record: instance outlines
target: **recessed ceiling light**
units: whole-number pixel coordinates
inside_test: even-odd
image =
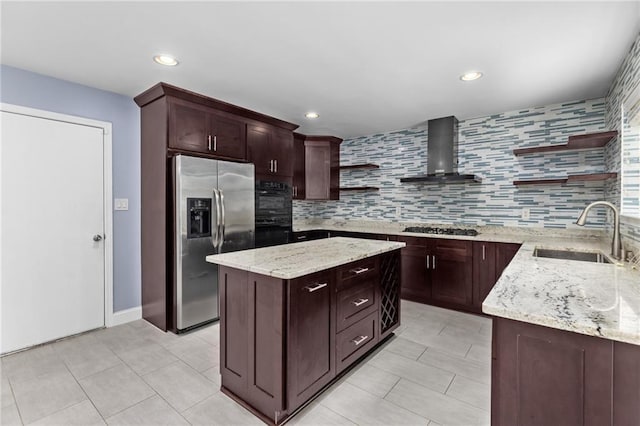
[[[153,57],[154,61],[159,64],[167,66],[174,66],[178,65],[179,62],[173,57],[169,55],[164,54],[160,54]]]
[[[314,119],[319,117],[319,114],[315,112],[309,112],[305,114],[305,117],[310,119]]]
[[[476,80],[482,77],[483,76],[482,72],[476,71],[472,71],[464,74],[459,77],[463,81],[471,81]]]

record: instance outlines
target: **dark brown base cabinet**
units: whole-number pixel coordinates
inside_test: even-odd
[[[550,328],[501,318],[493,318],[492,356],[492,400],[491,417],[493,426],[528,425],[622,425],[636,426],[640,424],[640,346]]]
[[[432,304],[452,309],[473,311],[473,245],[471,241],[448,239],[437,239],[417,237],[408,237],[400,236],[397,240],[407,243],[406,247],[402,249],[402,298],[416,302]]]
[[[519,249],[521,245],[512,243],[480,242],[473,242],[473,295],[472,310],[479,313],[482,312],[482,303],[515,255]]]
[[[400,325],[399,291],[400,285],[400,259],[399,250],[290,280],[284,280],[221,266],[220,270],[221,332],[220,368],[223,391],[269,424],[280,424],[333,381],[346,369],[361,358]]]

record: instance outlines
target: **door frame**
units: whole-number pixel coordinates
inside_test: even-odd
[[[109,122],[96,120],[27,107],[4,103],[0,103],[0,111],[73,124],[98,128],[103,130],[103,188],[104,248],[104,327],[110,327],[115,325],[113,307],[113,235],[112,180],[112,124]],[[0,159],[3,151],[0,148]],[[0,207],[2,202],[0,198]]]

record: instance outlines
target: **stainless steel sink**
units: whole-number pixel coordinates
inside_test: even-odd
[[[538,257],[582,261],[600,263],[612,263],[604,254],[596,252],[587,252],[577,251],[561,250],[537,248],[534,251],[533,256]]]

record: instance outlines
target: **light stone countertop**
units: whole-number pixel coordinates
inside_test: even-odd
[[[483,312],[491,315],[593,336],[640,345],[640,271],[634,270],[627,264],[602,264],[580,261],[533,257],[535,247],[567,250],[601,252],[607,256],[611,251],[610,239],[601,232],[588,229],[559,229],[483,227],[459,226],[478,230],[480,234],[474,237],[405,233],[401,229],[415,224],[367,221],[316,221],[311,223],[299,223],[293,227],[298,231],[315,229],[336,230],[410,236],[420,236],[426,238],[449,238],[476,241],[515,242],[523,245],[501,276],[483,304]],[[455,225],[416,224],[426,226],[459,227]]]
[[[205,261],[281,279],[292,279],[312,273],[324,270],[383,253],[399,249],[405,246],[406,243],[340,237],[330,238],[282,245],[207,256]]]

